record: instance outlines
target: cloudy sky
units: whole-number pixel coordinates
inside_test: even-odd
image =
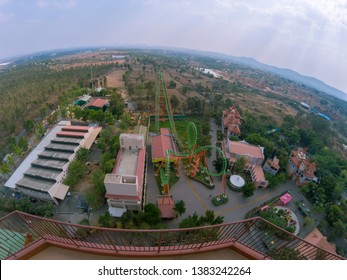
[[[347,0],[185,0],[34,0],[0,0],[0,58],[6,58],[15,55],[67,47],[104,46],[144,44],[151,46],[179,47],[218,52],[238,56],[252,57],[263,63],[291,69],[303,74],[315,77],[347,93]]]

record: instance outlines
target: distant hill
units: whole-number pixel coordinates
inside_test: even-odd
[[[211,52],[194,52],[199,53],[221,59],[228,60],[235,63],[241,64],[266,71],[277,75],[287,79],[291,80],[300,84],[300,83],[313,88],[317,90],[342,100],[347,101],[347,93],[346,93],[328,85],[318,79],[300,74],[292,70],[268,65],[260,62],[252,58],[242,57],[237,57],[229,55]]]
[[[237,57],[225,54],[213,52],[192,50],[190,49],[159,46],[155,47],[154,46],[140,45],[132,46],[130,45],[121,47],[121,49],[155,50],[160,51],[170,50],[176,52],[180,52],[206,56],[225,60],[263,70],[293,81],[313,88],[342,100],[347,101],[347,93],[346,93],[328,85],[318,79],[300,74],[292,70],[268,65],[260,62],[252,58],[242,57]],[[101,47],[93,47],[89,48],[85,47],[81,48],[63,49],[59,50],[42,52],[30,55],[25,55],[14,58],[12,58],[16,64],[25,63],[29,61],[41,60],[45,58],[51,58],[53,53],[56,56],[60,56],[77,53],[86,50],[86,49],[95,51]],[[117,47],[107,47],[107,49],[117,49]],[[1,59],[0,63],[9,61],[7,60]]]

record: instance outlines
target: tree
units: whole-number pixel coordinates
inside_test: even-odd
[[[327,211],[326,220],[330,223],[328,224],[333,225],[335,222],[344,217],[344,213],[343,211],[338,205],[334,204],[335,205],[331,205],[328,207],[326,213]]]
[[[224,222],[224,218],[221,216],[215,216],[215,215],[214,211],[210,210],[206,210],[205,215],[203,219],[204,226],[205,225],[211,225],[222,224]]]
[[[313,226],[314,224],[314,219],[308,216],[306,217],[305,217],[303,225],[305,226],[303,227],[309,227],[309,228]]]
[[[89,154],[89,150],[86,148],[83,147],[79,149],[76,154],[76,160],[81,161],[79,162],[85,163],[87,159]]]
[[[33,120],[29,119],[31,120],[26,120],[24,123],[24,128],[25,128],[27,132],[31,132],[33,129],[35,125]]]
[[[103,195],[105,191],[104,181],[105,175],[105,173],[101,170],[97,170],[92,173],[92,184],[98,194]]]
[[[161,222],[161,216],[159,208],[154,205],[155,204],[150,203],[146,205],[145,204],[144,210],[143,221],[147,223],[151,226],[154,226]]]
[[[275,250],[270,256],[273,258],[271,259],[280,260],[304,260],[308,259],[304,256],[300,255],[300,252],[291,248],[287,247],[277,250]]]
[[[120,118],[121,122],[120,127],[122,130],[128,129],[131,126],[132,122],[131,116],[127,113],[124,113]]]
[[[242,188],[241,190],[243,194],[245,197],[249,197],[253,196],[256,189],[254,185],[251,183],[246,183]]]
[[[98,220],[99,224],[103,227],[113,227],[112,222],[113,218],[112,217],[108,211],[106,211],[104,215],[100,215],[99,219]]]
[[[47,201],[48,202],[44,202],[46,203],[42,205],[35,208],[35,214],[38,215],[45,217],[52,217],[54,213],[54,207],[52,203]]]
[[[175,207],[172,209],[176,211],[179,216],[180,216],[185,213],[186,209],[185,206],[185,202],[182,200],[179,201],[175,203]]]
[[[44,135],[45,131],[43,127],[42,123],[39,123],[37,126],[35,133],[38,139],[39,139]]]
[[[173,80],[172,79],[169,83],[168,87],[169,89],[173,89],[176,88],[176,82]]]
[[[199,217],[195,211],[193,215],[190,215],[181,221],[179,225],[180,228],[198,227],[203,226],[220,224],[224,222],[224,217],[220,216],[216,217],[214,212],[210,210],[206,210],[205,215],[200,216]]]
[[[212,163],[212,164],[215,168],[218,173],[222,171],[223,167],[223,159],[220,157],[216,158]]]
[[[67,176],[64,181],[64,185],[65,184],[72,187],[76,185],[83,176],[86,168],[84,163],[82,163],[76,160],[73,160],[70,164],[67,171]]]
[[[0,173],[3,174],[9,174],[11,170],[10,169],[9,164],[8,164],[4,162],[2,162],[0,166]]]
[[[125,106],[122,96],[118,93],[113,93],[110,97],[109,101],[110,105],[109,108],[111,113],[118,119],[123,115],[124,110]]]
[[[174,111],[180,104],[180,101],[177,97],[176,95],[172,95],[170,99],[171,104],[173,108]]]
[[[347,227],[345,221],[344,223],[342,219],[338,219],[333,223],[331,232],[329,235],[329,239],[339,238],[339,237],[344,239],[345,238],[346,238]]]
[[[234,167],[234,170],[236,174],[242,174],[246,164],[246,158],[242,156],[240,157],[236,160]]]

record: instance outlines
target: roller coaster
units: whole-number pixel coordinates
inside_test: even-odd
[[[171,178],[170,158],[174,158],[175,166],[175,170],[177,170],[177,176],[179,176],[180,165],[183,161],[186,175],[192,178],[196,177],[199,172],[205,179],[210,181],[210,186],[214,186],[212,177],[222,176],[222,181],[219,194],[218,194],[212,199],[216,205],[222,204],[228,201],[226,194],[225,181],[226,175],[227,161],[223,152],[221,149],[213,145],[209,145],[200,147],[197,146],[198,141],[197,130],[195,123],[189,122],[185,130],[183,137],[181,138],[176,129],[173,113],[166,89],[166,85],[162,73],[158,73],[158,80],[156,96],[156,107],[155,128],[159,131],[159,120],[168,119],[170,128],[173,136],[174,142],[177,143],[178,151],[166,150],[166,160],[162,162],[156,171],[156,175],[160,174],[160,177],[163,195],[162,203],[164,203],[164,198],[166,197],[170,198],[170,176]],[[221,171],[213,173],[209,170],[206,163],[206,155],[215,152],[217,157],[221,158],[222,162],[222,166]],[[170,203],[170,199],[166,200]]]

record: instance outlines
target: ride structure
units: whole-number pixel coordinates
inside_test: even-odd
[[[185,172],[187,176],[197,179],[197,177],[204,179],[207,183],[209,188],[214,188],[214,185],[212,177],[222,176],[222,182],[219,194],[212,198],[214,204],[218,205],[228,202],[225,183],[227,161],[222,150],[213,145],[208,145],[200,147],[197,146],[198,138],[197,129],[195,123],[189,121],[182,138],[177,132],[171,107],[166,89],[166,85],[162,73],[158,73],[158,82],[156,98],[156,109],[155,128],[159,131],[159,120],[168,120],[174,141],[177,145],[177,151],[171,150],[170,149],[166,150],[166,158],[159,166],[155,173],[156,175],[160,175],[163,196],[162,197],[161,204],[168,203],[172,203],[170,192],[171,164],[170,159],[174,158],[174,168],[176,171],[176,176],[180,176],[181,163],[183,163]],[[206,161],[206,154],[216,153],[216,157],[220,157],[222,160],[222,169],[218,172],[212,172],[208,169]]]

